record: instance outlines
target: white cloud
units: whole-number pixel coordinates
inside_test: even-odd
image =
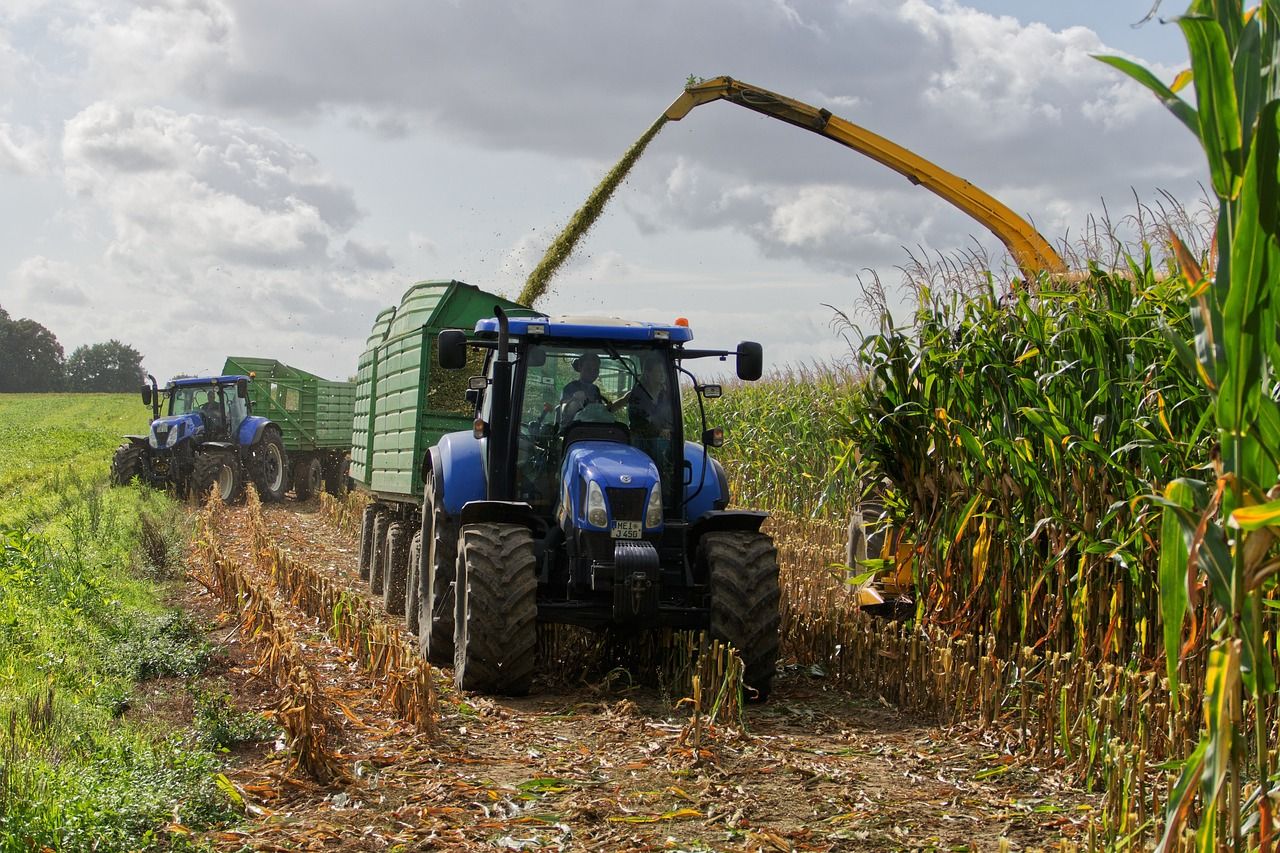
[[[88,298],[81,282],[85,281],[79,269],[73,264],[52,260],[43,256],[34,256],[23,261],[12,274],[12,279],[27,300],[76,308],[88,304]]]
[[[0,172],[6,172],[22,175],[33,175],[43,173],[47,168],[47,141],[28,128],[15,127],[0,120]]]

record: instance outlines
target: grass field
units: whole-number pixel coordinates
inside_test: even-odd
[[[0,850],[62,849],[129,850],[175,846],[175,837],[159,830],[172,822],[195,828],[226,820],[232,813],[217,776],[220,761],[192,729],[168,730],[130,715],[132,697],[139,682],[162,677],[190,678],[205,670],[212,652],[191,620],[163,604],[164,589],[181,571],[183,511],[166,496],[135,487],[116,489],[107,487],[108,462],[121,434],[145,429],[147,411],[134,395],[0,395]]]

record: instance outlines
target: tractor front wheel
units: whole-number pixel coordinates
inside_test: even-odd
[[[253,481],[263,501],[277,501],[282,500],[287,489],[286,470],[286,455],[282,439],[277,429],[269,428],[264,433],[257,447],[253,448],[252,469]]]
[[[323,484],[323,472],[320,460],[314,457],[300,459],[294,469],[294,486],[295,496],[298,501],[305,501],[320,492]]]
[[[190,483],[196,499],[202,501],[207,498],[211,489],[216,487],[221,500],[228,504],[238,501],[242,495],[244,483],[243,472],[239,461],[230,453],[220,451],[201,453],[196,458]]]
[[[452,666],[454,661],[455,607],[455,581],[457,558],[458,532],[457,524],[448,520],[433,472],[428,478],[424,497],[422,527],[423,539],[418,576],[419,614],[419,633],[421,654],[431,663],[440,666]]]
[[[532,532],[524,526],[509,524],[470,524],[462,527],[459,542],[458,578],[455,587],[455,684],[458,689],[508,695],[524,695],[530,689],[535,663],[537,570]]]
[[[143,448],[131,443],[121,445],[115,452],[112,460],[110,472],[110,481],[112,485],[121,486],[127,485],[135,479],[140,477],[142,472],[142,464]]]
[[[714,638],[730,644],[738,651],[744,666],[743,680],[749,698],[762,701],[768,698],[775,672],[779,648],[780,618],[779,614],[780,592],[776,549],[771,537],[761,533],[740,531],[707,533],[698,544],[700,560],[707,569],[711,592],[710,628]]]

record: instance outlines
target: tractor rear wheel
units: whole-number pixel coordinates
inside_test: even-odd
[[[282,500],[287,489],[286,468],[286,454],[280,432],[273,428],[268,428],[264,432],[260,441],[253,451],[253,456],[250,464],[252,479],[263,501],[277,501]]]
[[[408,523],[401,521],[394,521],[389,526],[387,532],[385,562],[383,573],[383,601],[385,612],[389,615],[397,616],[404,614],[407,560],[410,540]]]
[[[242,467],[233,454],[223,451],[201,453],[197,455],[191,479],[191,486],[196,499],[200,501],[206,500],[211,489],[216,486],[221,500],[228,504],[236,502],[242,497],[244,479]]]
[[[381,596],[383,587],[383,582],[386,553],[387,531],[393,520],[388,512],[380,512],[374,521],[372,550],[368,580],[371,594],[376,597]]]
[[[443,499],[436,487],[434,473],[427,479],[423,508],[423,546],[420,557],[418,593],[419,599],[419,633],[421,653],[430,663],[441,666],[452,666],[454,661],[455,605],[455,584],[458,537],[457,524],[448,520],[443,505]]]
[[[298,501],[306,501],[321,490],[323,483],[323,473],[320,461],[314,457],[307,457],[298,461],[294,470],[294,486],[295,496]]]
[[[112,485],[121,486],[127,485],[135,479],[141,476],[143,448],[131,443],[126,443],[117,448],[112,459],[110,474],[110,481]]]
[[[458,689],[508,695],[524,695],[530,688],[534,670],[536,637],[537,589],[536,562],[531,531],[524,526],[511,524],[471,524],[461,527],[457,570],[455,628],[455,684]]]
[[[407,562],[404,607],[407,629],[412,635],[417,635],[419,630],[419,602],[418,589],[420,581],[419,576],[421,569],[422,529],[418,528],[414,533],[410,542]]]
[[[373,544],[373,532],[374,522],[379,511],[376,504],[370,504],[364,508],[361,527],[359,559],[359,575],[361,579],[367,580],[370,572],[370,566],[374,549]]]
[[[779,648],[779,614],[780,592],[776,549],[771,537],[761,533],[739,531],[707,533],[698,545],[700,561],[706,568],[711,590],[710,628],[713,638],[729,643],[738,651],[744,666],[743,680],[751,699],[762,701],[768,698],[775,672]]]

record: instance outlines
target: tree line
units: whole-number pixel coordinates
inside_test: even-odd
[[[12,319],[6,310],[0,307],[0,392],[46,392],[50,391],[127,392],[137,390],[145,378],[141,353],[133,347],[114,339],[99,343],[76,347],[68,357],[53,332],[41,324],[28,318]]]

